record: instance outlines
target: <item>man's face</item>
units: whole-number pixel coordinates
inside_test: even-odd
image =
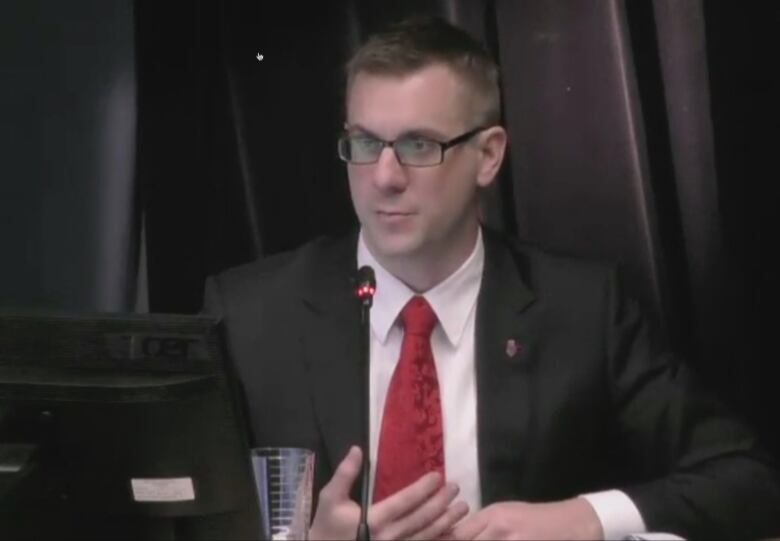
[[[429,167],[401,166],[392,148],[386,147],[376,163],[360,165],[348,164],[348,173],[352,200],[363,229],[364,237],[373,254],[380,260],[413,258],[420,255],[445,256],[473,248],[478,220],[477,189],[493,180],[479,174],[482,156],[477,136],[445,151],[443,164]],[[347,99],[347,125],[352,134],[367,134],[386,141],[391,141],[409,135],[417,135],[440,141],[446,141],[474,128],[474,116],[469,107],[469,94],[462,80],[446,66],[432,65],[403,76],[360,74],[354,79]]]

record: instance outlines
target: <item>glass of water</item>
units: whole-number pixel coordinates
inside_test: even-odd
[[[251,459],[260,508],[263,539],[280,540],[304,540],[308,538],[312,509],[312,498],[314,467],[314,453],[309,449],[285,447],[265,447],[251,449]]]

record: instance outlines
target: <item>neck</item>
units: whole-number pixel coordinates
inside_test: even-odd
[[[418,253],[394,257],[385,257],[374,254],[377,260],[385,269],[407,285],[411,289],[418,293],[424,293],[445,280],[457,270],[466,261],[473,251],[478,237],[479,223],[474,221],[467,230],[459,235],[459,241],[453,245],[447,238],[441,242],[441,248],[428,246],[425,250]]]

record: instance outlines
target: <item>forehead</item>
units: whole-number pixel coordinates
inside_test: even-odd
[[[410,130],[430,130],[445,135],[464,129],[467,123],[468,93],[465,83],[449,68],[442,65],[431,65],[408,74],[400,75],[360,73],[353,79],[347,98],[347,123],[352,126],[357,125],[389,139]]]

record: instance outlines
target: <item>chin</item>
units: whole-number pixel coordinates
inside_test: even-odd
[[[367,235],[367,242],[375,257],[380,258],[400,258],[413,255],[420,251],[422,244],[416,236],[407,234],[401,235],[384,235]]]

